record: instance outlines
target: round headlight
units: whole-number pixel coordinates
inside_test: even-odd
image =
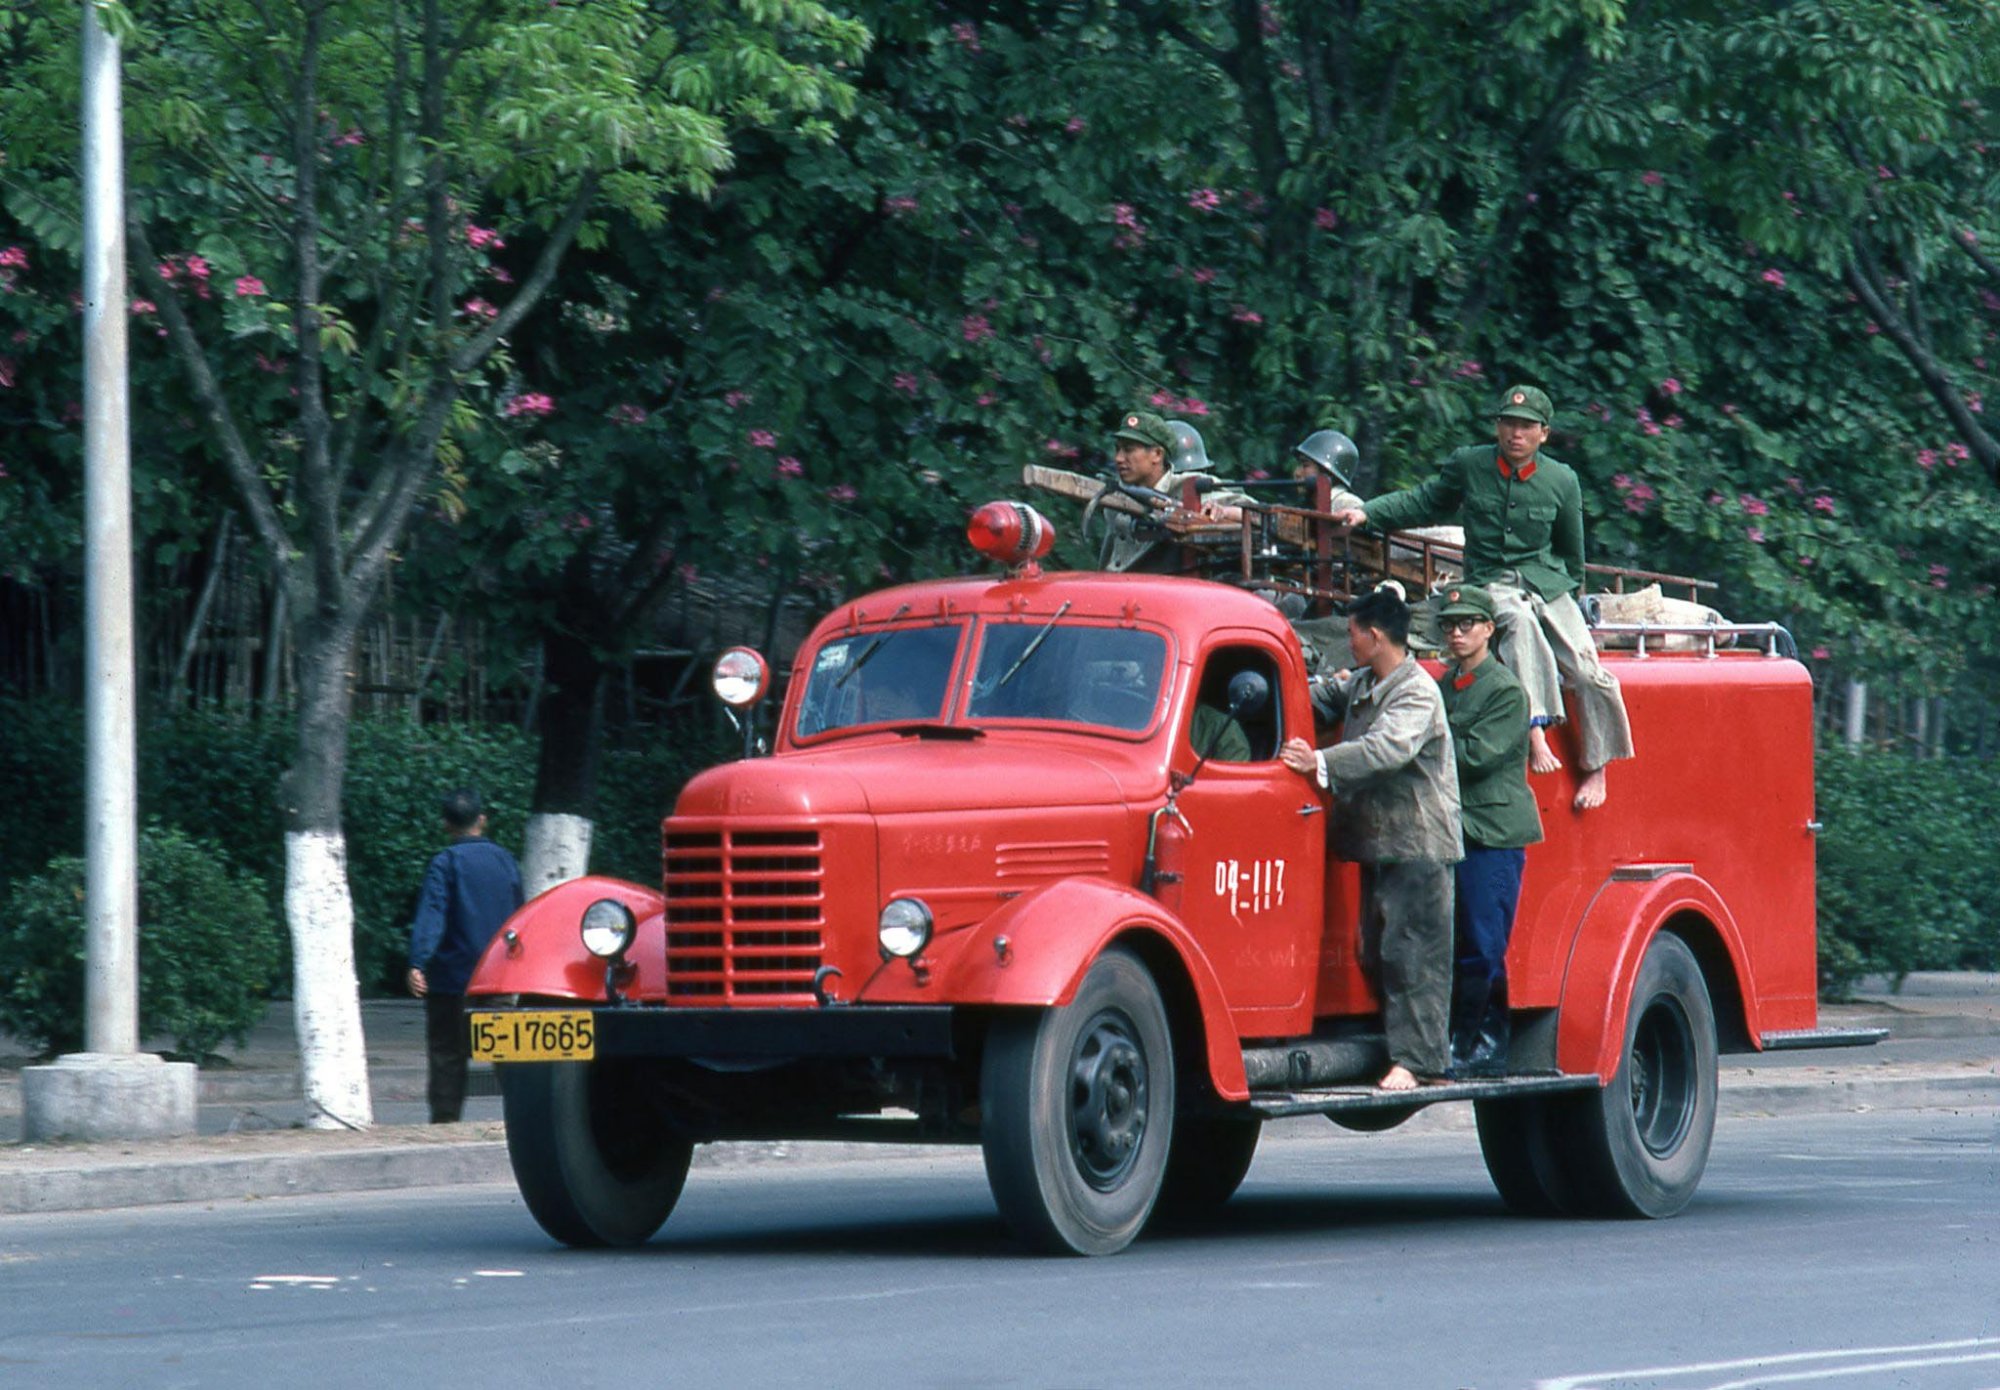
[[[882,954],[886,957],[910,958],[919,954],[929,942],[933,925],[933,916],[925,903],[913,898],[900,898],[891,901],[883,909],[878,922],[878,937]]]
[[[581,942],[591,954],[608,959],[619,957],[631,944],[636,931],[636,922],[632,911],[622,903],[612,899],[601,899],[592,903],[583,913],[580,928]]]
[[[768,664],[758,651],[747,647],[734,647],[724,652],[717,660],[712,672],[712,687],[719,700],[733,708],[744,708],[760,701],[769,689],[770,673]]]

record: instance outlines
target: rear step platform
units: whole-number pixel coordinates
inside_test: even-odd
[[[1444,1101],[1507,1099],[1535,1095],[1597,1089],[1602,1082],[1594,1075],[1566,1075],[1547,1073],[1454,1081],[1410,1091],[1385,1091],[1369,1086],[1346,1086],[1282,1092],[1254,1092],[1247,1108],[1266,1119],[1311,1114],[1412,1110]]]

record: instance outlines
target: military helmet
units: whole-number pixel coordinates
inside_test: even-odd
[[[1349,436],[1336,430],[1322,429],[1310,435],[1296,447],[1295,452],[1328,473],[1345,488],[1352,488],[1352,475],[1359,462],[1358,448]]]
[[[1210,465],[1200,433],[1191,425],[1181,420],[1168,420],[1167,427],[1174,437],[1174,443],[1168,454],[1168,466],[1174,472],[1181,473],[1206,471]]]

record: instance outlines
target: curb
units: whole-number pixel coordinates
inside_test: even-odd
[[[0,1215],[23,1215],[512,1181],[505,1144],[494,1125],[478,1125],[478,1138],[431,1140],[429,1127],[407,1126],[402,1138],[382,1129],[361,1135],[299,1130],[128,1145],[62,1146],[0,1153]],[[1720,1079],[1718,1115],[1738,1118],[1892,1110],[1984,1108],[2000,1105],[2000,1069],[1939,1071],[1876,1076],[1836,1074],[1804,1080]],[[758,1141],[706,1145],[696,1150],[694,1167],[705,1171],[800,1167],[872,1159],[934,1158],[940,1146],[807,1141]],[[1472,1131],[1470,1106],[1439,1106],[1416,1121],[1429,1131]],[[1306,1119],[1271,1136],[1284,1142],[1316,1141],[1327,1132]],[[231,1154],[237,1144],[285,1145],[285,1152]]]

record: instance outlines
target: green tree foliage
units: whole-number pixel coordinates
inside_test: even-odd
[[[154,823],[139,838],[139,1024],[142,1035],[173,1037],[178,1054],[197,1061],[227,1037],[238,1041],[263,1014],[279,956],[280,935],[263,881],[230,867],[216,844]],[[0,1027],[58,1053],[80,1050],[84,1039],[84,866],[80,857],[64,856],[11,887],[0,917]]]

